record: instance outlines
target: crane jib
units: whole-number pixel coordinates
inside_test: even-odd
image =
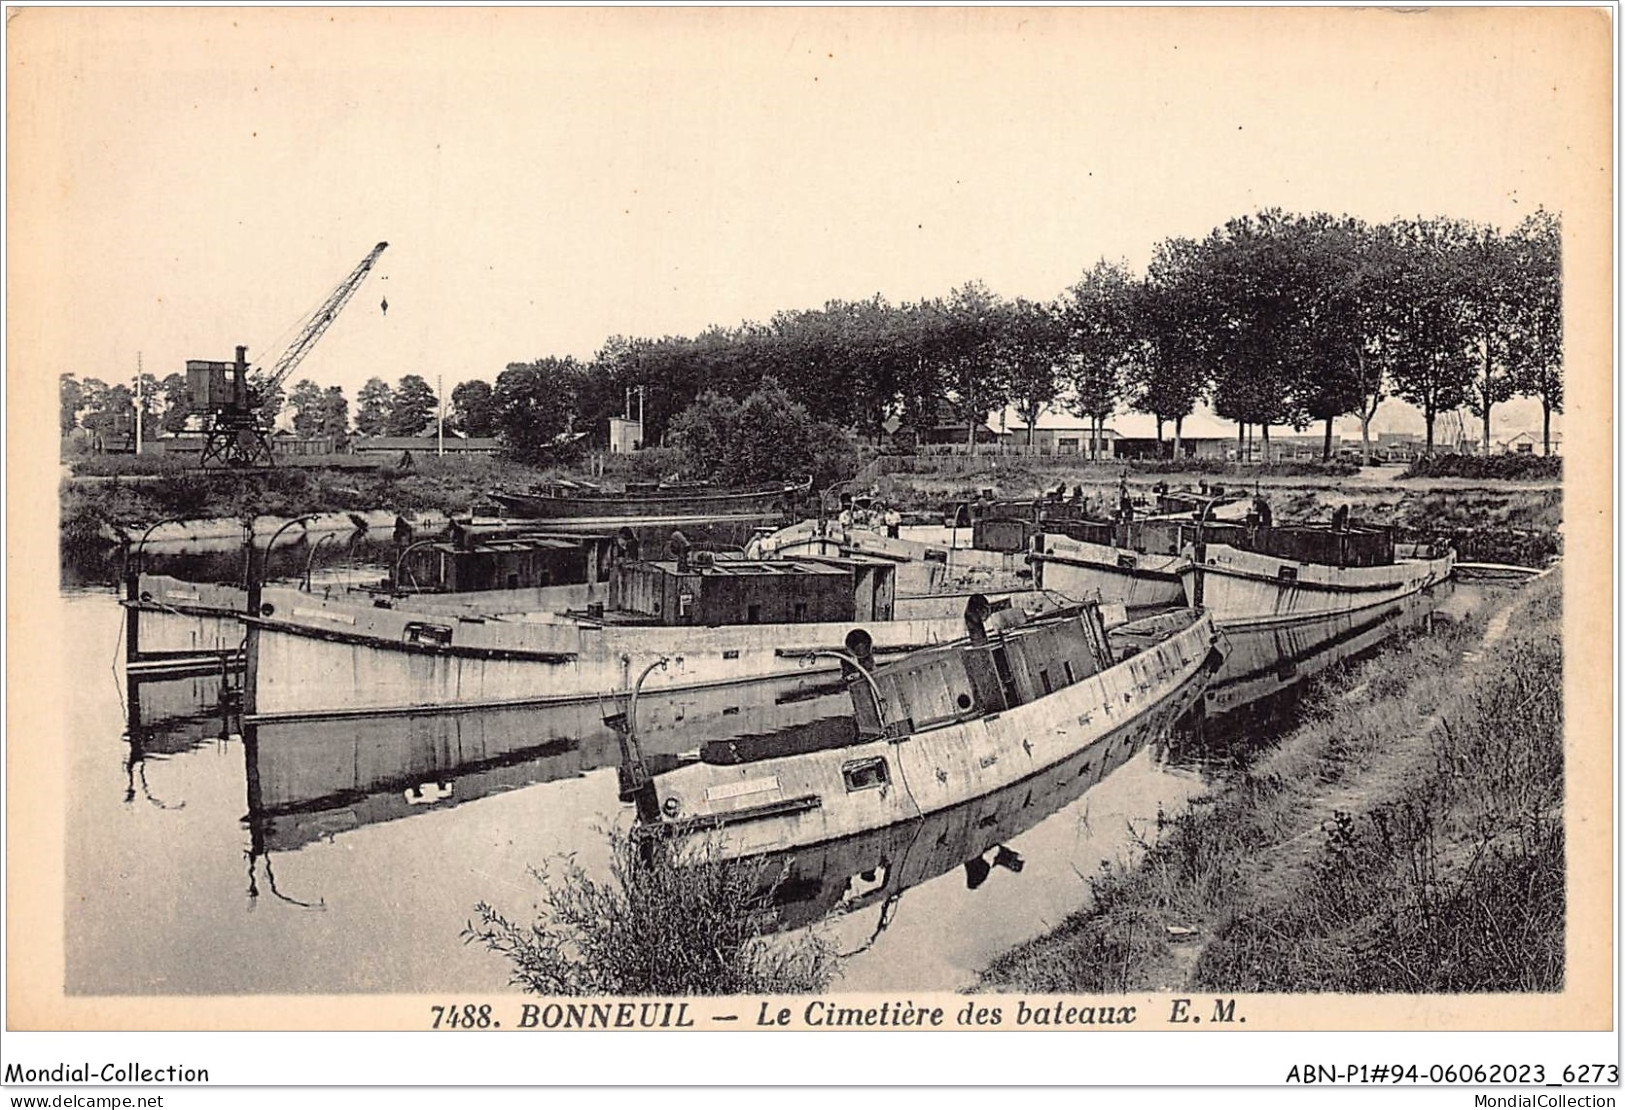
[[[389,244],[385,241],[378,243],[345,279],[332,291],[313,315],[312,319],[278,360],[263,386],[264,392],[268,395],[284,382],[335,319],[353,295],[366,275]]]
[[[380,241],[308,317],[295,338],[268,373],[256,371],[250,377],[245,347],[238,346],[236,359],[232,364],[190,359],[187,364],[188,386],[193,394],[194,410],[205,417],[204,442],[199,465],[268,466],[273,464],[265,402],[294,371],[346,305],[389,243]]]

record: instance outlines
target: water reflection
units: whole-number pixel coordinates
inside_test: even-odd
[[[1138,743],[1109,752],[1109,762],[1088,750],[1018,785],[915,823],[780,854],[767,872],[783,878],[776,892],[781,928],[804,926],[834,913],[847,913],[885,902],[873,935],[859,947],[866,951],[889,924],[904,890],[961,868],[967,892],[980,889],[996,866],[1020,875],[1026,862],[1007,843],[1074,802],[1137,754]],[[1360,613],[1279,628],[1229,633],[1225,662],[1206,685],[1193,687],[1176,725],[1152,741],[1155,757],[1166,766],[1214,767],[1214,739],[1226,740],[1221,762],[1234,764],[1238,747],[1254,747],[1264,735],[1255,728],[1259,711],[1277,713],[1300,685],[1337,664],[1368,652],[1402,630],[1423,623],[1437,598],[1422,595]]]
[[[611,703],[243,725],[237,674],[227,672],[158,681],[129,681],[75,704],[68,718],[77,731],[70,817],[69,898],[84,910],[69,917],[69,989],[96,992],[502,989],[507,969],[458,943],[457,928],[477,900],[499,898],[521,909],[534,895],[525,868],[577,850],[591,864],[603,850],[594,827],[620,813],[614,790],[620,747]],[[1421,598],[1277,632],[1228,633],[1228,656],[1179,725],[1140,748],[1122,745],[1106,760],[1088,750],[1018,785],[919,821],[786,854],[776,896],[786,928],[833,917],[850,964],[841,989],[958,986],[992,955],[1045,927],[1085,896],[1076,877],[1153,825],[1160,808],[1175,808],[1200,787],[1199,775],[1223,774],[1278,735],[1303,683],[1424,623],[1438,598]],[[703,744],[802,726],[844,735],[852,726],[849,701],[837,685],[807,691],[799,679],[640,698],[639,735],[650,759],[669,761]],[[111,646],[121,626],[115,597],[81,597],[69,624],[71,642]],[[232,925],[246,907],[256,914],[252,931]],[[117,761],[105,745],[123,731]]]
[[[1171,733],[1164,754],[1168,763],[1221,773],[1237,769],[1294,723],[1302,686],[1330,669],[1370,653],[1406,631],[1426,625],[1439,602],[1453,587],[1442,586],[1370,609],[1278,629],[1230,630],[1222,634],[1227,660],[1205,692],[1200,708]]]
[[[616,702],[426,714],[396,714],[333,720],[250,723],[243,730],[249,822],[260,850],[288,851],[340,832],[458,806],[498,793],[580,776],[597,769],[617,767],[621,757],[618,732],[606,722],[621,711]],[[717,689],[646,694],[638,702],[639,736],[655,771],[696,747],[701,739],[732,739],[792,725],[840,730],[851,727],[849,704],[843,691],[807,696],[803,679],[789,679]]]
[[[905,890],[952,871],[963,871],[965,890],[980,890],[995,866],[1020,875],[1025,863],[1006,843],[1076,800],[1131,759],[1144,744],[1137,735],[1130,741],[1097,751],[1089,748],[1025,781],[923,819],[770,857],[769,874],[782,877],[774,893],[781,928],[799,928],[835,912],[848,913],[886,902],[875,932],[883,931]],[[1186,687],[1184,711],[1198,699],[1200,683]],[[873,942],[873,936],[860,947],[867,949]]]

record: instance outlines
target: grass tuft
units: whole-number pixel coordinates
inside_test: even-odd
[[[573,856],[564,857],[552,868],[532,869],[542,891],[539,915],[529,924],[513,921],[488,904],[481,903],[463,933],[465,942],[479,944],[510,961],[512,983],[534,994],[648,996],[810,993],[825,989],[837,970],[834,948],[816,929],[779,936],[771,895],[783,877],[770,871],[766,861],[722,861],[701,841],[636,841],[619,831],[609,833],[612,859],[607,879],[593,879]]]

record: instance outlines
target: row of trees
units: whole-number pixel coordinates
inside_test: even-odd
[[[777,314],[768,322],[709,328],[695,337],[612,338],[587,362],[553,356],[509,364],[492,383],[465,380],[450,395],[448,427],[470,436],[500,436],[509,451],[522,458],[543,458],[574,428],[599,433],[636,387],[646,388],[644,442],[700,441],[686,412],[697,404],[723,427],[767,415],[743,411],[753,393],[792,402],[809,423],[877,440],[890,418],[919,429],[933,427],[943,404],[972,430],[1009,405],[1029,428],[1047,411],[1065,408],[1098,430],[1125,407],[1155,416],[1159,440],[1170,425],[1177,454],[1185,418],[1204,402],[1245,433],[1324,424],[1328,452],[1333,419],[1357,416],[1368,448],[1371,421],[1386,398],[1399,397],[1422,410],[1431,451],[1438,414],[1466,407],[1480,417],[1486,446],[1493,407],[1520,393],[1541,401],[1549,453],[1551,413],[1562,411],[1561,230],[1557,216],[1538,210],[1510,233],[1452,218],[1401,220],[1374,226],[1353,218],[1271,211],[1232,220],[1200,240],[1177,238],[1158,243],[1145,275],[1102,260],[1053,301],[1005,300],[974,280],[940,297],[894,306],[881,297]],[[409,373],[394,386],[374,377],[358,393],[353,426],[363,435],[415,435],[431,425],[440,403],[424,378]],[[343,435],[351,415],[341,389],[300,381],[289,396],[296,431]],[[64,431],[82,411],[88,428],[128,401],[129,388],[63,379]],[[182,375],[170,375],[149,394],[169,399],[186,388]],[[158,426],[173,427],[185,408],[161,407]],[[731,465],[721,450],[705,450],[717,469]]]
[[[361,435],[412,436],[433,425],[439,402],[423,377],[408,373],[393,388],[380,378],[370,379],[358,393],[354,430]],[[137,405],[136,383],[106,383],[92,377],[81,380],[69,373],[60,376],[60,423],[64,436],[79,426],[105,439],[133,434]],[[343,442],[351,433],[350,403],[341,386],[322,387],[305,378],[285,393],[278,387],[263,408],[267,419],[274,422],[285,407],[291,413],[291,429],[305,437],[329,436]],[[174,373],[161,380],[150,374],[141,374],[139,382],[143,435],[185,431],[194,408],[184,373]],[[494,435],[488,413],[482,416],[478,396],[489,398],[490,387],[482,382],[470,382],[453,391],[453,410],[449,422],[454,430],[473,435]]]
[[[1561,228],[1555,215],[1538,210],[1510,233],[1452,218],[1401,220],[1376,226],[1348,217],[1271,211],[1230,221],[1202,239],[1170,239],[1158,244],[1144,276],[1102,260],[1053,301],[1005,300],[973,281],[940,298],[893,306],[880,297],[776,315],[769,323],[710,328],[695,338],[611,339],[588,364],[552,358],[508,366],[495,387],[497,429],[513,444],[521,443],[515,420],[531,422],[524,443],[544,444],[570,426],[598,428],[620,410],[628,387],[647,386],[646,441],[662,441],[703,393],[740,402],[770,378],[815,421],[875,438],[891,416],[917,428],[931,427],[942,403],[972,430],[1008,404],[1029,428],[1046,412],[1064,407],[1100,431],[1114,412],[1130,409],[1154,416],[1160,440],[1170,425],[1177,454],[1184,419],[1204,402],[1238,426],[1238,439],[1256,426],[1267,444],[1270,427],[1323,425],[1327,454],[1335,418],[1358,417],[1368,452],[1372,420],[1385,399],[1397,396],[1422,410],[1430,451],[1439,414],[1466,407],[1479,417],[1486,446],[1493,407],[1521,393],[1541,401],[1549,453],[1551,413],[1562,411]]]
[[[141,413],[143,436],[150,438],[162,432],[175,433],[186,429],[193,406],[185,375],[177,371],[161,379],[150,373],[142,373],[128,382],[119,381],[109,384],[95,377],[78,378],[72,374],[60,374],[60,431],[65,436],[79,427],[100,438],[109,439],[133,436],[138,407]],[[279,388],[268,398],[266,410],[272,420],[279,414],[286,398]]]

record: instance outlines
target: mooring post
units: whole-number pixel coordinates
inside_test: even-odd
[[[640,821],[651,822],[658,820],[659,814],[654,808],[654,797],[649,788],[652,781],[636,733],[636,712],[639,695],[644,681],[656,669],[665,669],[670,661],[669,657],[661,656],[644,668],[631,688],[624,731],[620,732],[619,739],[622,752],[622,763],[620,769],[620,796],[623,801],[635,802]]]
[[[124,551],[124,578],[126,619],[125,642],[125,660],[127,664],[134,663],[140,659],[140,625],[139,570],[131,555],[129,543],[126,539]]]

